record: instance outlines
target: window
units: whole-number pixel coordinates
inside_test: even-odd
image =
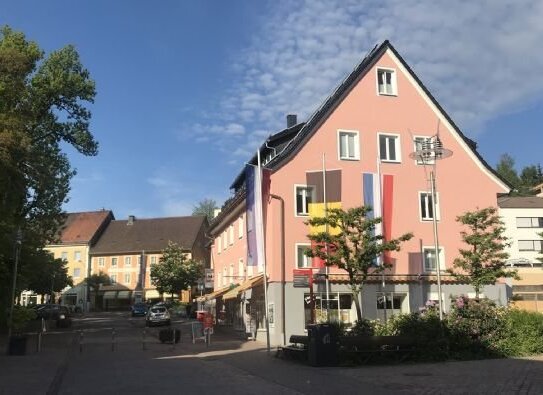
[[[61,259],[65,261],[69,260],[68,259],[68,253],[66,252],[62,252],[61,255]]]
[[[152,265],[157,263],[157,257],[155,256],[151,256],[151,258],[150,262]]]
[[[229,283],[231,284],[234,283],[234,264],[230,264],[229,271],[229,275],[230,279]]]
[[[74,268],[73,273],[73,277],[76,278],[80,277],[80,270],[82,269],[78,268]]]
[[[112,258],[111,262],[111,266],[114,267],[118,266],[117,265],[118,258]]]
[[[227,246],[227,234],[226,229],[223,233],[223,239],[222,243],[223,245],[223,249],[226,250]]]
[[[227,274],[227,268],[225,268],[227,267],[223,268],[223,285],[226,285],[228,283]]]
[[[392,134],[379,134],[379,156],[382,161],[389,162],[401,162],[400,141],[400,136]]]
[[[222,275],[219,271],[218,275],[217,282],[218,285],[216,286],[221,287],[222,285]]]
[[[432,221],[434,217],[434,206],[432,200],[432,194],[427,192],[419,192],[419,198],[420,216],[422,221]],[[439,209],[439,199],[436,199],[436,220],[440,220]]]
[[[238,238],[242,239],[244,232],[244,225],[243,216],[240,216],[238,219]]]
[[[436,259],[435,248],[433,247],[424,247],[423,249],[424,271],[429,272],[435,272],[437,267],[437,263]],[[439,250],[439,258],[441,271],[443,271],[445,267],[445,262],[444,257],[443,250],[441,247]]]
[[[112,283],[116,283],[117,279],[117,275],[115,274],[114,274],[110,275],[111,284]]]
[[[357,160],[360,158],[359,151],[359,135],[357,131],[338,131],[338,143],[339,159],[344,160]]]
[[[131,257],[125,257],[125,266],[131,266]]]
[[[377,77],[378,95],[397,95],[396,79],[396,75],[395,70],[391,69],[387,69],[377,68]]]
[[[348,293],[329,292],[329,299],[326,299],[326,293],[320,293],[316,292],[314,295],[314,299],[317,323],[323,323],[327,322],[327,313],[330,312],[330,321],[339,321],[345,323],[351,323],[356,316],[356,313],[353,307],[352,295]],[[305,323],[309,325],[311,318],[311,298],[309,292],[304,295],[304,301]]]
[[[99,257],[101,258],[98,258],[98,266],[100,267],[104,267],[105,265],[105,259],[103,257]]]
[[[543,217],[517,217],[516,220],[517,228],[543,228]]]
[[[126,273],[124,276],[124,282],[125,284],[129,284],[131,280],[131,276],[130,273]]]
[[[240,257],[238,264],[238,277],[239,275],[240,279],[244,279],[245,277],[245,271],[244,260],[241,258]]]
[[[218,254],[220,254],[222,249],[222,238],[219,236],[217,239],[217,243],[218,247],[217,250]]]
[[[75,251],[74,254],[74,260],[79,262],[80,260],[81,262],[81,252],[79,251]]]
[[[295,186],[296,202],[296,207],[295,205],[296,212],[296,216],[307,216],[309,213],[309,203],[311,203],[315,200],[314,197],[314,187],[310,186]]]
[[[309,248],[310,250],[310,244],[298,244],[297,242],[296,247],[296,267],[299,268],[307,268],[312,267],[312,258],[309,257],[305,255],[305,253]]]
[[[233,245],[234,241],[234,226],[232,223],[229,227],[229,245]]]
[[[423,150],[424,148],[424,143],[430,141],[430,137],[418,136],[414,138],[414,150],[415,152],[419,152]],[[434,153],[428,153],[426,154],[425,154],[421,157],[416,159],[416,164],[419,165],[430,164],[434,164],[435,160],[434,161],[435,155]]]
[[[543,252],[543,240],[519,240],[518,243],[519,247],[519,251],[532,251]]]

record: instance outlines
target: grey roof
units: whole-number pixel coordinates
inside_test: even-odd
[[[501,208],[543,208],[543,198],[535,196],[521,197],[502,196],[498,198],[498,206]]]
[[[175,242],[185,250],[192,250],[196,238],[203,226],[207,226],[207,220],[205,216],[187,216],[185,217],[153,218],[154,219],[135,219],[131,225],[128,220],[119,220],[111,221],[106,229],[95,245],[90,251],[90,255],[95,255],[117,253],[138,253],[142,251],[160,251],[167,247],[169,241]]]

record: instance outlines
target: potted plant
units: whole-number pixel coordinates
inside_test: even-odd
[[[8,355],[25,355],[26,351],[27,336],[24,332],[27,326],[28,322],[36,317],[35,311],[31,308],[23,306],[14,306],[13,310],[13,314],[11,322],[12,328],[12,334],[9,339]]]

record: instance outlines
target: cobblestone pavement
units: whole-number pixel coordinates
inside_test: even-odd
[[[143,320],[129,318],[126,313],[91,314],[77,321],[70,330],[49,332],[44,339],[42,351],[36,354],[34,344],[29,343],[29,354],[19,357],[0,355],[0,394],[96,394],[153,393],[260,394],[464,394],[543,394],[543,356],[525,359],[509,359],[421,364],[406,364],[387,366],[364,366],[352,368],[337,367],[315,368],[298,362],[275,358],[273,349],[269,355],[262,343],[242,340],[231,333],[218,330],[208,347],[202,342],[192,343],[189,322],[178,321],[173,324],[182,331],[181,343],[176,345],[159,343],[158,328],[147,329],[143,338]],[[79,334],[83,332],[83,344],[79,345]]]

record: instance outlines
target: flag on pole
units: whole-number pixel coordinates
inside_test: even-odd
[[[264,253],[264,235],[258,231],[259,227],[264,227],[265,223],[267,202],[269,196],[270,184],[270,171],[267,169],[262,169],[262,176],[258,178],[258,167],[253,165],[247,164],[245,168],[246,198],[246,211],[247,241],[248,245],[247,256],[247,266],[255,266],[259,265],[259,259],[262,259]]]

